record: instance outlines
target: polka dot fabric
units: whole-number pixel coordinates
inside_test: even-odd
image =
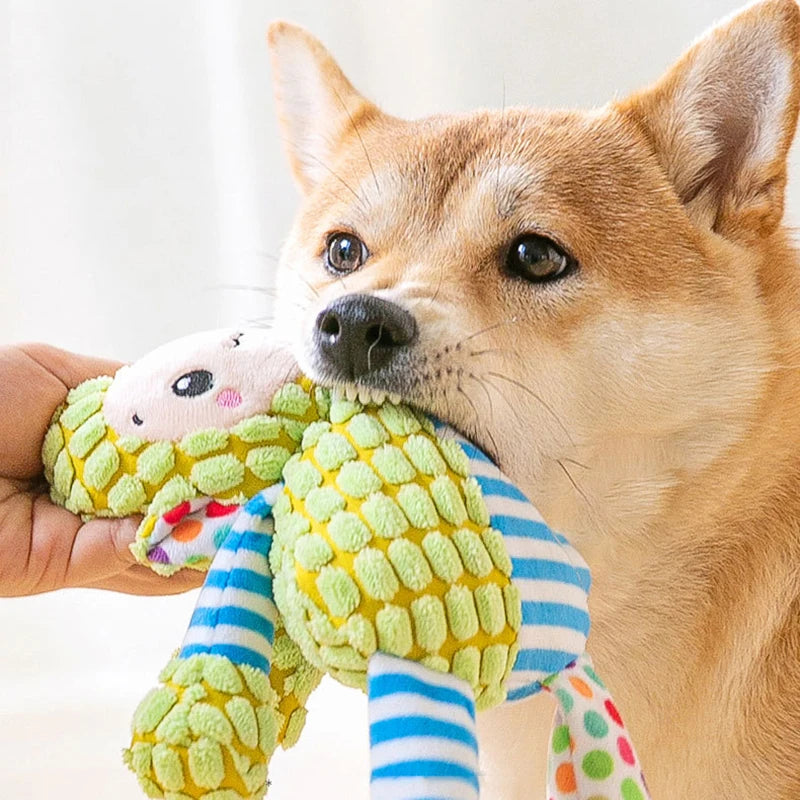
[[[153,516],[146,519],[142,529],[149,543],[147,554],[148,562],[175,567],[189,567],[206,570],[231,528],[232,522],[241,506],[237,504],[223,504],[206,497],[185,501],[158,517]]]
[[[550,743],[548,800],[649,800],[649,795],[636,754],[622,719],[605,687],[594,671],[589,656],[585,654],[564,670],[547,678],[542,687],[559,703]]]

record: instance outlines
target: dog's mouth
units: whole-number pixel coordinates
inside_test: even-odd
[[[480,418],[474,403],[470,401],[460,379],[458,366],[433,363],[437,358],[404,349],[397,351],[391,364],[371,370],[356,377],[345,375],[324,360],[315,349],[302,350],[300,359],[303,372],[320,385],[338,393],[349,401],[376,406],[389,402],[396,405],[404,403],[436,419],[478,447],[498,465],[499,454],[491,433]]]
[[[482,450],[497,464],[498,454],[494,452],[494,448],[483,442],[479,431],[468,430],[456,419],[445,410],[447,404],[435,403],[432,396],[414,391],[414,387],[419,385],[418,378],[409,374],[405,391],[395,391],[368,385],[360,381],[355,382],[332,379],[317,375],[310,375],[320,385],[331,390],[335,396],[342,397],[351,402],[357,402],[364,406],[380,406],[387,402],[397,405],[402,403],[410,406],[434,418]],[[396,386],[392,380],[392,390]]]
[[[339,382],[334,381],[325,385],[335,393],[342,395],[349,401],[353,402],[357,401],[364,405],[373,405],[378,406],[384,404],[387,400],[392,404],[397,405],[406,401],[402,394],[364,385],[359,383]]]

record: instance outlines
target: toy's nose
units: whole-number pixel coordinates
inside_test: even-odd
[[[317,316],[314,337],[317,351],[330,368],[344,380],[352,380],[386,366],[401,350],[414,342],[417,337],[417,325],[414,317],[396,304],[368,294],[350,294],[339,298],[333,302]]]

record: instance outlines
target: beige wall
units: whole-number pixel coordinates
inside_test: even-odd
[[[208,0],[0,0],[0,343],[36,338],[127,360],[181,333],[269,314],[265,296],[222,289],[222,284],[270,285],[277,251],[296,203],[275,122],[263,32],[269,19],[286,17],[307,25],[327,42],[357,85],[395,114],[415,116],[474,107],[506,104],[594,106],[651,80],[707,25],[739,4],[730,0],[606,0],[444,0],[440,1]],[[195,598],[139,599],[87,591],[0,602],[0,797],[18,800],[142,797],[119,760],[131,711],[182,634]],[[328,684],[313,699],[309,726],[297,750],[276,758],[272,799],[319,797],[334,800],[365,798],[367,781],[365,706],[359,694]],[[791,188],[790,217],[797,220],[800,186],[797,174]]]

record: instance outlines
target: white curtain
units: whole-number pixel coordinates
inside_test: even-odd
[[[0,0],[0,344],[33,339],[120,359],[132,359],[160,343],[187,332],[270,315],[270,296],[229,286],[270,287],[277,253],[297,202],[276,125],[264,33],[268,21],[281,16],[304,24],[324,40],[357,86],[393,113],[407,116],[506,104],[594,106],[654,79],[700,31],[739,4],[733,0],[609,0],[600,3],[583,0],[341,0]],[[0,603],[0,796],[17,799],[140,798],[142,794],[119,760],[131,711],[183,633],[195,597],[142,599],[78,590]],[[308,727],[298,748],[275,758],[271,798],[359,799],[367,793],[367,736],[363,698],[330,683],[312,701]],[[794,219],[800,188],[797,174],[790,188],[789,217]]]

